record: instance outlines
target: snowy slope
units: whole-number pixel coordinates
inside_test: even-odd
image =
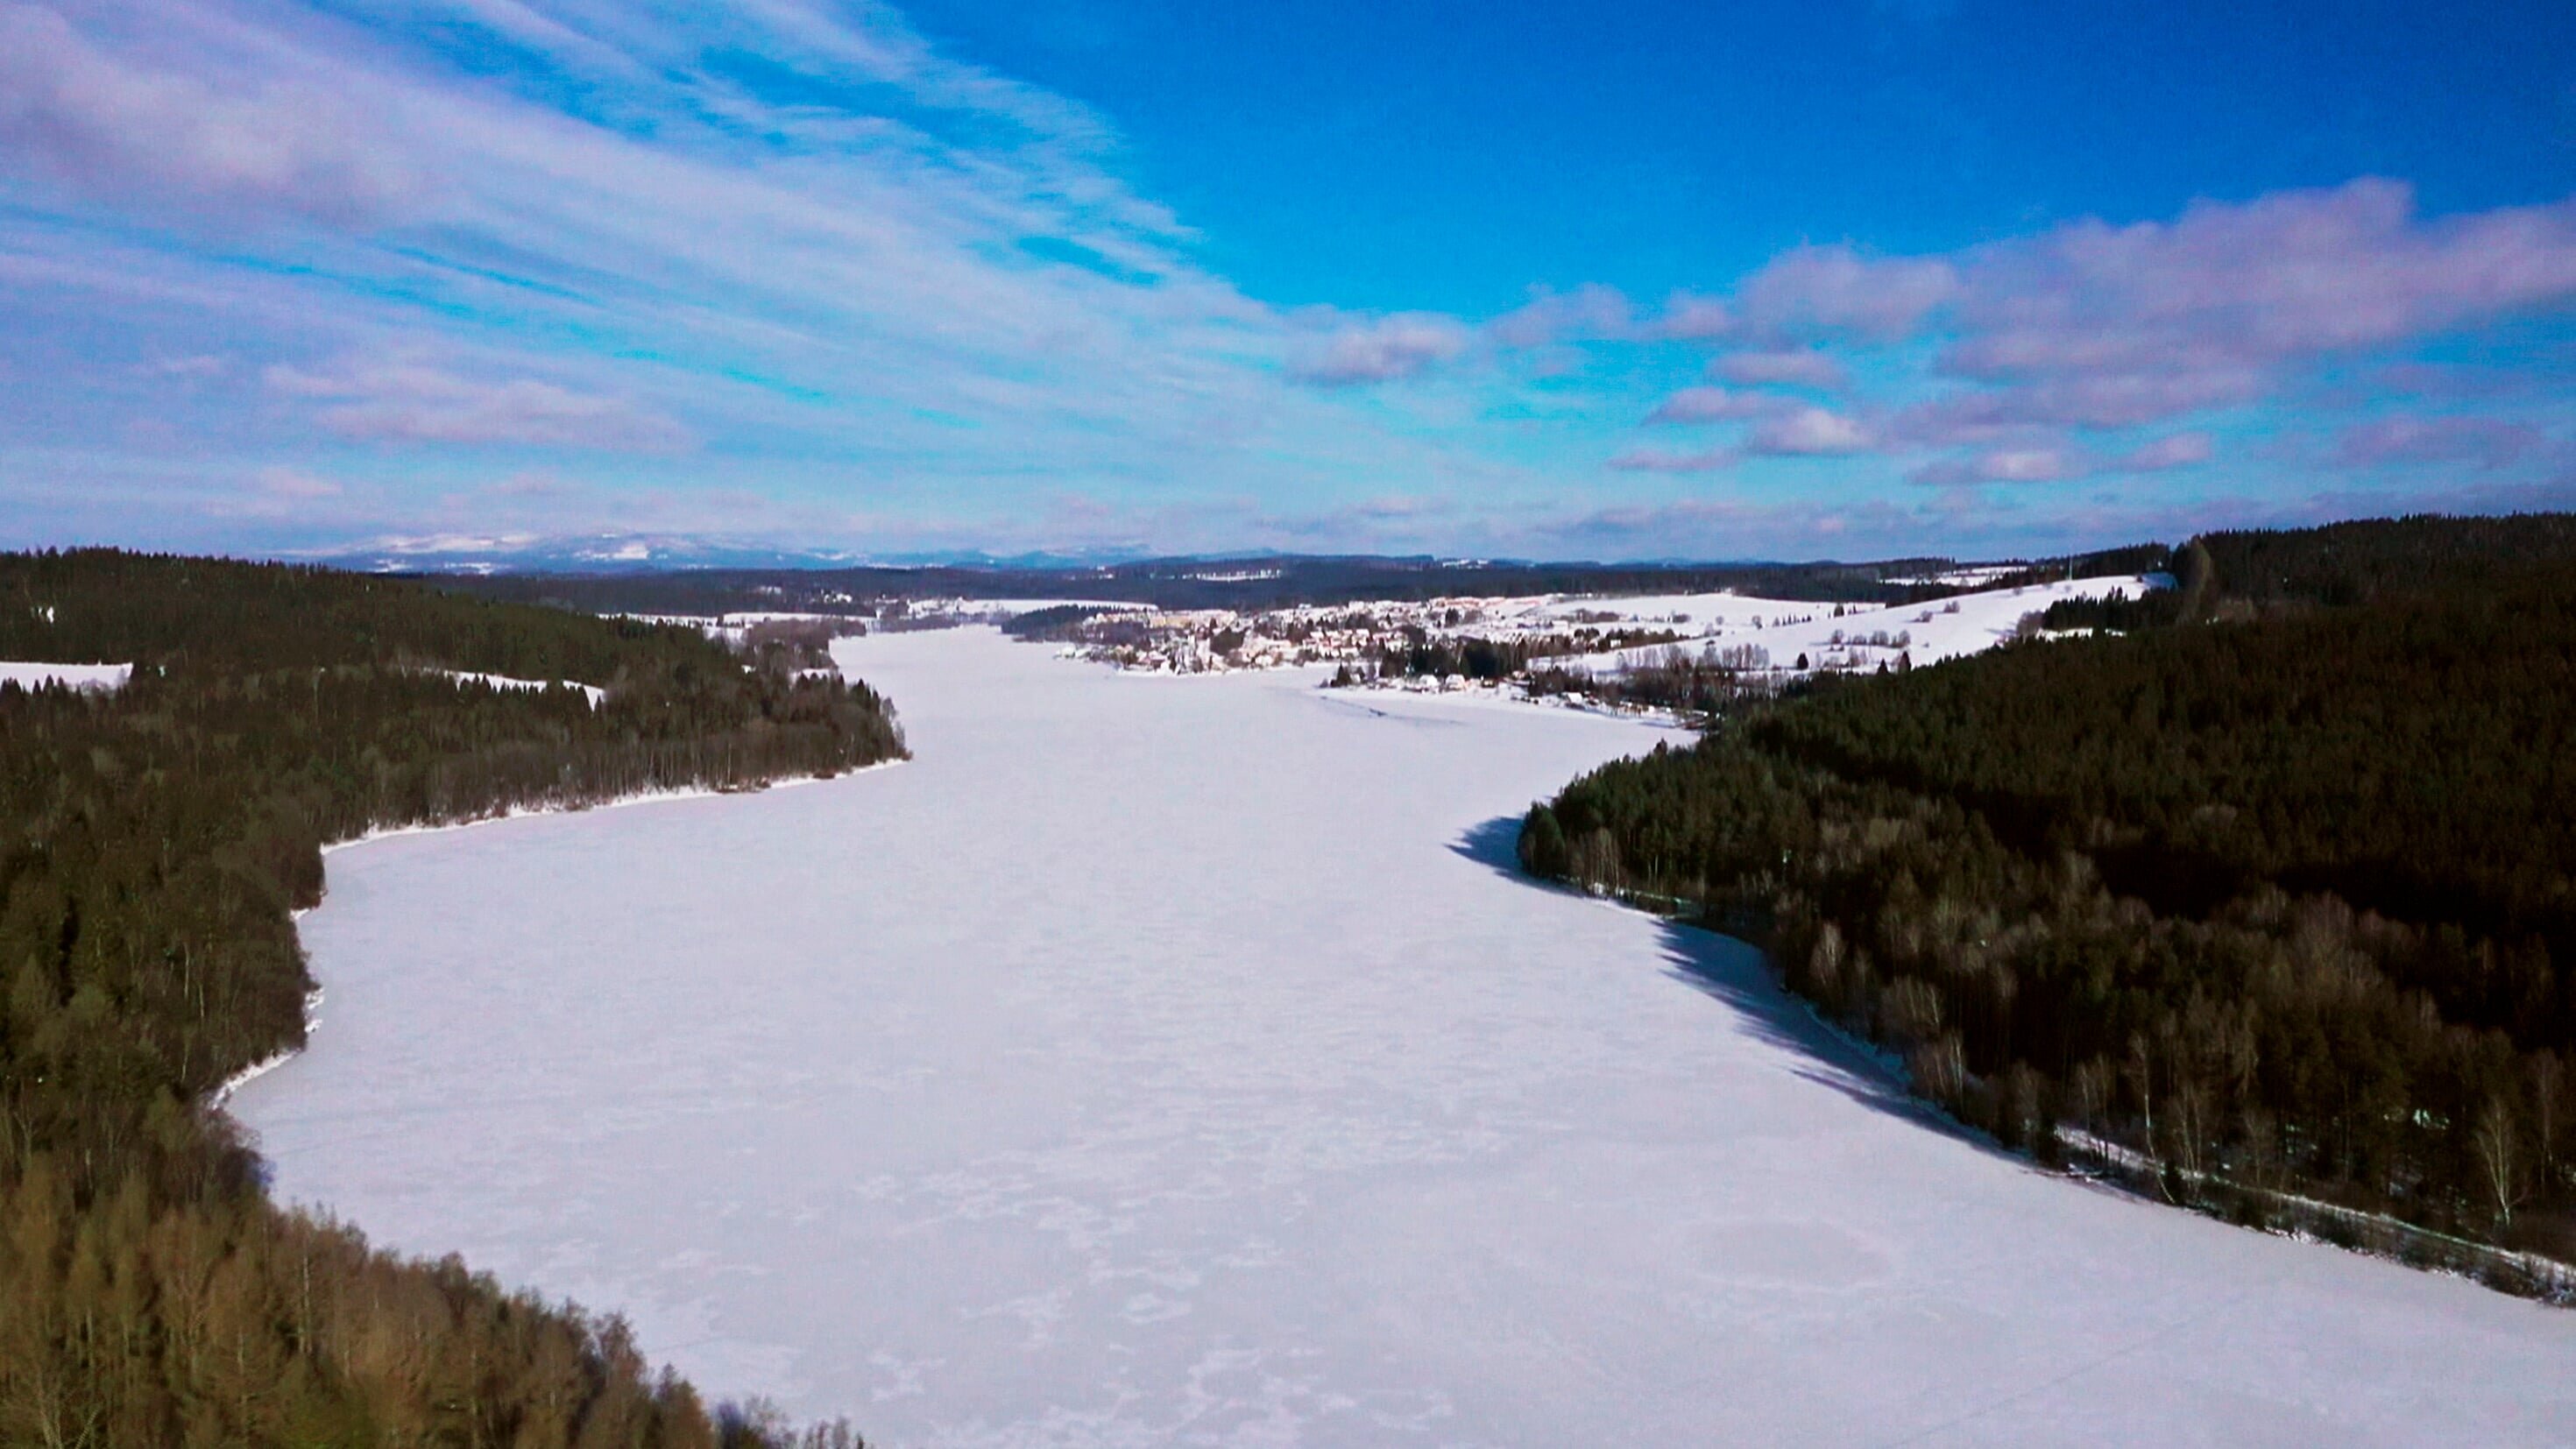
[[[1724,595],[1650,601],[1700,621],[1687,648],[1752,644],[1766,651],[1776,666],[1788,667],[1802,654],[1820,668],[1829,659],[1866,669],[1905,656],[1916,666],[1981,652],[2012,636],[2021,619],[2062,599],[2102,597],[2119,590],[2136,597],[2153,587],[2141,576],[2112,576],[1991,590],[1923,604],[1850,607],[1838,618],[1829,604],[1769,602],[1766,608]],[[1582,657],[1582,666],[1599,671],[1652,660],[1658,649],[1646,648]],[[1715,628],[1707,622],[1723,617],[1727,623]],[[1888,644],[1869,642],[1884,634]]]
[[[1307,688],[1313,676],[1122,677],[971,631],[845,640],[840,658],[902,706],[915,762],[811,788],[396,837],[332,855],[330,900],[302,924],[333,1009],[309,1053],[245,1087],[234,1103],[275,1160],[280,1195],[332,1205],[380,1239],[633,1315],[645,1342],[720,1393],[766,1392],[797,1413],[851,1412],[874,1441],[908,1445],[2531,1444],[2576,1442],[2576,1316],[2334,1250],[2265,1237],[2051,1178],[1925,1125],[1727,942],[1514,878],[1503,866],[1518,812],[1580,769],[1660,736],[1601,716]]]
[[[1747,626],[1752,618],[1830,612],[1832,606],[1811,601],[1780,600],[1731,592],[1714,593],[1596,597],[1554,597],[1540,602],[1526,615],[1533,621],[1561,622],[1584,617],[1598,622],[1604,615],[1631,622],[1670,625],[1688,634]]]

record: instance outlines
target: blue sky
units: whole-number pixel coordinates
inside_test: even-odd
[[[637,531],[855,550],[1363,550],[1608,558],[2024,553],[2379,511],[2576,506],[2576,9],[2427,7],[2005,6],[1934,0],[1790,6],[1028,3],[646,5],[534,0],[0,4],[0,546],[91,541],[268,552]]]

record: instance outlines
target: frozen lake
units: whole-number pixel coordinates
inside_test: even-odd
[[[1599,717],[1430,699],[1320,694],[1303,677],[1121,678],[977,631],[845,641],[841,657],[900,706],[918,760],[826,784],[392,838],[331,856],[329,901],[302,926],[328,997],[312,1049],[234,1099],[275,1163],[279,1196],[328,1206],[396,1248],[442,1254],[633,1319],[645,1344],[719,1395],[767,1394],[796,1415],[845,1414],[886,1445],[2528,1444],[2576,1442],[2576,1316],[2328,1249],[2264,1237],[2055,1179],[1919,1124],[1776,993],[1742,947],[1509,877],[1510,830],[1529,801],[1656,733]]]

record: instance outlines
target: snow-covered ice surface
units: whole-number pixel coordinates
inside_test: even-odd
[[[0,661],[0,683],[17,683],[23,688],[34,690],[56,683],[83,690],[96,689],[113,691],[122,688],[131,677],[132,664],[94,664]]]
[[[2328,1248],[2261,1236],[2051,1177],[1923,1124],[1773,988],[1746,949],[1506,874],[1514,816],[1577,771],[1657,738],[1643,726],[1579,713],[1311,690],[1311,675],[1119,676],[976,630],[843,641],[840,658],[901,705],[915,762],[809,788],[394,837],[332,855],[329,901],[302,924],[333,1011],[307,1054],[246,1085],[233,1102],[273,1158],[281,1196],[330,1205],[382,1240],[631,1315],[647,1345],[719,1394],[768,1393],[796,1414],[847,1413],[888,1445],[2531,1444],[2576,1442],[2576,1316]]]

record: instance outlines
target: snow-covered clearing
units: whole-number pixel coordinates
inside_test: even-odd
[[[76,690],[120,690],[131,678],[132,664],[96,664],[0,661],[0,684],[15,683],[30,691],[58,683]]]
[[[1831,662],[1864,671],[1903,657],[1918,666],[1985,651],[2012,637],[2025,614],[2041,613],[2058,600],[2100,598],[2119,591],[2135,597],[2154,587],[2143,576],[2108,576],[1986,591],[1910,605],[1850,606],[1838,617],[1833,604],[1750,600],[1726,595],[1684,596],[1652,600],[1591,601],[1594,608],[1617,607],[1642,620],[1681,617],[1691,622],[1676,627],[1692,637],[1687,649],[1751,645],[1763,649],[1776,667],[1789,668],[1803,654],[1819,669]],[[1667,646],[1648,646],[1562,661],[1597,670],[1654,662]]]
[[[1932,663],[1993,648],[2056,602],[2171,586],[2162,576],[2114,575],[1990,589],[1920,604],[1884,605],[1774,599],[1728,592],[1619,596],[1557,595],[1362,602],[1331,606],[1304,605],[1264,611],[1125,609],[1106,631],[1076,632],[1069,654],[1144,672],[1201,673],[1351,662],[1375,678],[1380,660],[1431,640],[1529,643],[1554,651],[1532,658],[1532,667],[1568,670],[1598,679],[1683,659],[1777,684],[1806,673],[1867,671]],[[1380,681],[1390,687],[1416,687],[1389,674]]]
[[[1620,622],[1669,625],[1688,635],[1746,626],[1752,618],[1832,612],[1831,603],[1775,599],[1733,592],[1608,596],[1551,596],[1516,609],[1523,601],[1509,600],[1493,611],[1498,617],[1517,618],[1535,626],[1560,626],[1569,622]]]
[[[646,1345],[721,1394],[769,1393],[797,1414],[850,1412],[873,1439],[899,1445],[2532,1444],[2576,1441],[2576,1316],[2322,1246],[2271,1238],[2049,1176],[1923,1124],[1729,942],[1514,878],[1503,869],[1518,812],[1580,769],[1658,738],[1645,726],[1578,712],[1310,688],[1313,672],[1124,678],[973,630],[843,640],[838,657],[902,707],[914,763],[808,788],[390,838],[331,856],[329,902],[302,922],[332,1013],[308,1053],[244,1086],[232,1103],[274,1159],[280,1196],[331,1205],[380,1239],[632,1315]]]

